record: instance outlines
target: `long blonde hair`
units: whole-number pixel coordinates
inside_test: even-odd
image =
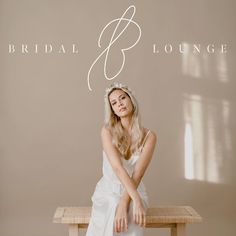
[[[141,128],[141,116],[140,118],[138,103],[131,90],[127,86],[120,83],[115,82],[108,87],[105,94],[104,98],[105,104],[105,119],[104,121],[105,125],[110,131],[112,135],[112,140],[113,144],[117,147],[120,152],[125,159],[129,159],[127,158],[134,153],[139,153],[142,140],[145,132]],[[122,90],[128,95],[131,100],[133,106],[133,110],[131,122],[131,138],[128,138],[125,134],[123,126],[122,126],[120,117],[115,114],[110,104],[109,95],[116,89]]]

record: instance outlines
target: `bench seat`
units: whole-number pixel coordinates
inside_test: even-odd
[[[190,206],[160,206],[148,208],[147,212],[146,221],[146,228],[171,228],[171,236],[185,236],[185,232],[186,224],[191,223],[199,223],[202,221],[202,217]],[[69,224],[69,236],[79,236],[79,228],[87,228],[88,226],[91,214],[91,207],[58,207],[54,215],[53,220],[54,223]]]

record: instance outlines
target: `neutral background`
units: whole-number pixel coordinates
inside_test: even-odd
[[[52,224],[52,217],[57,206],[80,206],[91,205],[91,197],[95,186],[102,174],[102,148],[100,138],[100,131],[104,117],[104,107],[103,100],[104,90],[111,82],[104,79],[103,72],[104,58],[94,67],[91,80],[92,92],[88,90],[86,77],[90,66],[107,44],[110,37],[108,32],[105,38],[103,48],[98,48],[97,43],[100,32],[107,23],[116,18],[120,17],[130,4],[135,4],[137,12],[134,18],[139,24],[142,30],[141,40],[134,48],[126,53],[126,61],[123,70],[115,80],[127,84],[134,90],[140,106],[143,125],[158,133],[158,145],[144,179],[152,206],[165,205],[192,205],[204,219],[203,223],[187,226],[187,234],[194,236],[210,236],[235,235],[236,212],[235,137],[236,104],[235,77],[235,21],[235,0],[163,1],[119,1],[33,0],[0,0],[0,103],[1,125],[0,168],[0,235],[5,236],[62,236],[68,234],[66,225]],[[31,46],[37,43],[42,48],[44,44],[52,44],[55,48],[62,43],[69,48],[74,43],[78,44],[79,54],[60,54],[55,52],[50,54],[38,53],[21,54],[20,49],[22,43]],[[201,44],[203,48],[210,43],[215,43],[216,53],[208,54],[202,50],[200,54],[189,53],[184,55],[176,52],[179,42],[189,46],[194,43]],[[170,43],[175,47],[175,53],[167,54],[163,52],[157,54],[152,54],[153,42],[161,46]],[[121,60],[119,51],[113,50],[109,62],[109,73],[114,73]],[[130,44],[137,31],[127,31],[120,44]],[[168,235],[168,231],[164,229],[147,229],[145,235]],[[228,43],[228,54],[220,54],[217,48],[222,43]],[[16,53],[8,54],[8,43],[16,44]]]

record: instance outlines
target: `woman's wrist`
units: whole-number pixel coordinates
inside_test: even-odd
[[[123,205],[129,205],[129,201],[130,203],[129,198],[124,198],[124,197],[120,199],[120,203]]]
[[[141,200],[141,198],[139,194],[138,195],[138,191],[133,198],[134,199],[132,199],[135,204],[140,204]]]

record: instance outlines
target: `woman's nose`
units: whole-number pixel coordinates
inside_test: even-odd
[[[119,101],[118,106],[121,107],[119,106],[123,105],[122,101]]]

